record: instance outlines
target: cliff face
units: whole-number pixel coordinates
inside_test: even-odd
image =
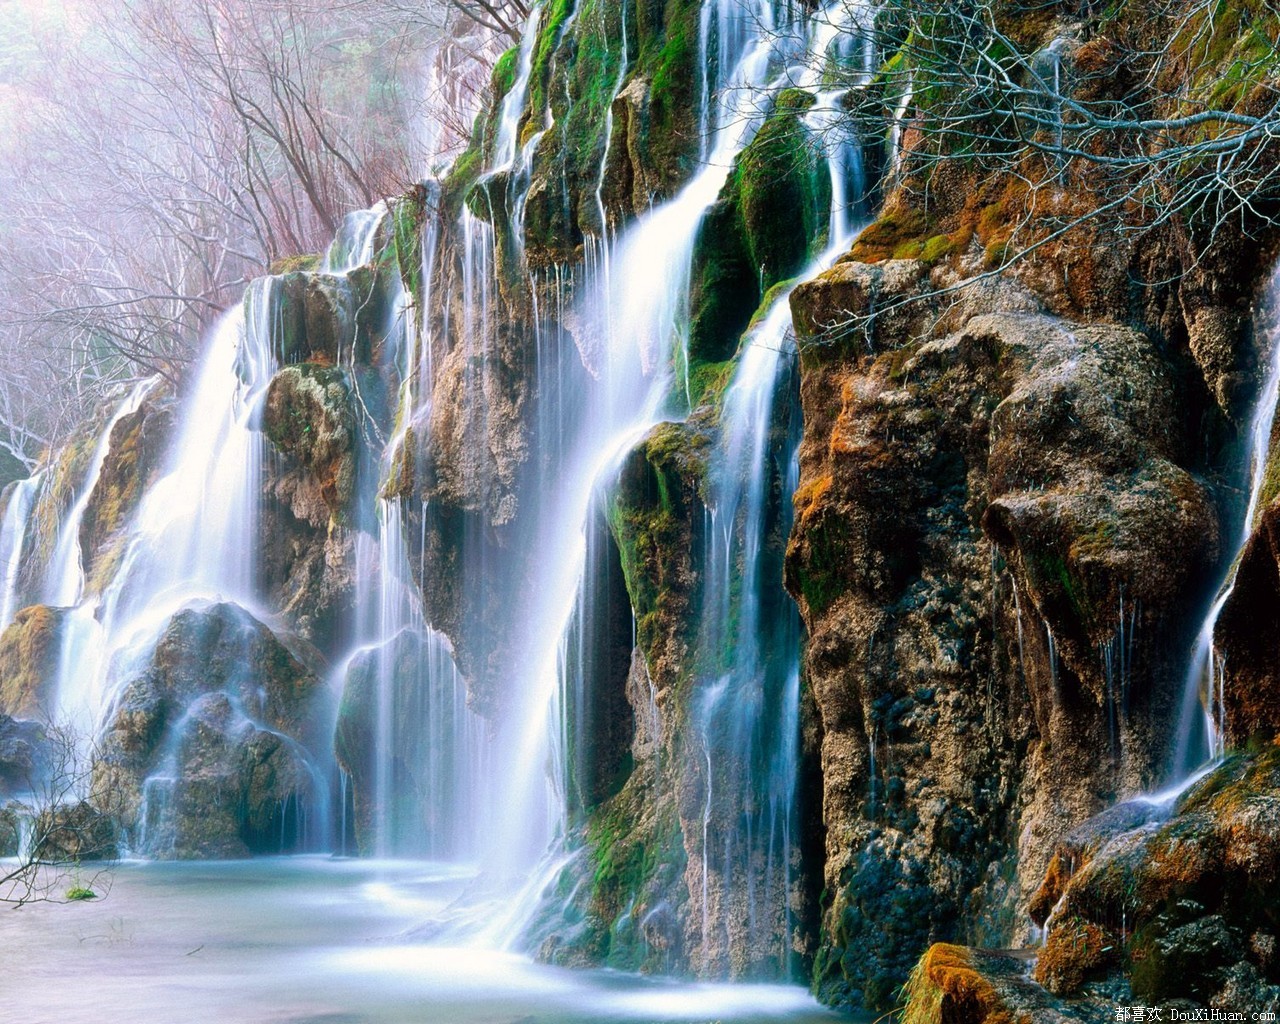
[[[793,291],[805,430],[786,578],[807,626],[806,666],[819,716],[826,894],[814,984],[829,1001],[888,1007],[923,947],[940,940],[990,948],[1027,944],[1045,917],[1063,891],[1043,879],[1075,870],[1067,835],[1119,800],[1159,788],[1185,751],[1187,666],[1216,581],[1228,570],[1243,509],[1238,490],[1252,403],[1265,393],[1266,311],[1249,312],[1266,286],[1262,220],[1220,234],[1209,257],[1188,263],[1195,217],[1134,234],[1107,231],[1088,215],[1098,202],[1088,176],[1063,179],[1046,200],[1017,175],[978,176],[962,161],[939,160],[937,138],[929,136],[934,96],[917,101],[918,132],[904,131],[897,182],[882,211],[835,267]],[[1262,511],[1218,627],[1228,746],[1273,735],[1268,663],[1273,564],[1269,512]],[[1055,917],[1037,976],[1059,993],[1076,994],[1083,980],[1133,971],[1134,994],[1186,998],[1194,980],[1149,982],[1137,966],[1154,939],[1085,942]],[[1025,1008],[1027,993],[981,1001],[961,979],[973,966],[940,946],[916,970],[924,991],[907,992],[920,1019],[994,1019]],[[1126,34],[1147,31],[1123,17],[1108,24],[1014,23],[1026,51],[1057,52],[1065,80]],[[1170,950],[1174,926],[1209,927],[1191,914],[1169,925],[1168,904],[1127,912]],[[1209,828],[1193,796],[1170,830]],[[1208,856],[1195,885],[1225,884],[1229,866]],[[1037,243],[1005,269],[1011,231]],[[1069,982],[1053,973],[1064,948],[1091,949],[1072,959]],[[1199,996],[1218,994],[1226,979],[1207,967]],[[1115,904],[1088,917],[1114,931],[1122,910]],[[1131,814],[1104,834],[1113,835],[1149,819]],[[978,966],[997,987],[1008,965]]]

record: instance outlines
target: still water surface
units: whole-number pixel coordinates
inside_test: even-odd
[[[15,1024],[653,1024],[832,1024],[843,1019],[821,1009],[802,988],[773,985],[693,984],[641,978],[609,971],[574,971],[539,965],[519,955],[436,945],[415,938],[475,884],[471,877],[445,865],[300,857],[235,862],[125,863],[114,870],[110,894],[99,902],[0,909],[0,1017],[12,1013]]]

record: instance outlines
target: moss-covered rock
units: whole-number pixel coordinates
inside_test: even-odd
[[[1060,992],[1073,992],[1098,972],[1126,972],[1135,998],[1150,1006],[1186,999],[1198,1005],[1237,1006],[1230,998],[1245,998],[1249,1005],[1271,1008],[1280,994],[1280,966],[1275,959],[1275,909],[1280,899],[1280,815],[1275,794],[1280,788],[1280,748],[1270,747],[1257,756],[1231,758],[1181,796],[1167,821],[1156,821],[1116,834],[1070,875],[1051,921],[1036,977]]]
[[[355,481],[356,460],[355,443],[355,418],[346,371],[311,362],[283,368],[271,382],[267,392],[263,421],[267,436],[278,449],[293,457],[316,478],[324,500],[334,521],[340,522],[349,514]]]
[[[93,768],[93,800],[130,832],[132,843],[159,857],[238,856],[251,852],[279,852],[300,840],[301,812],[315,796],[306,751],[322,744],[320,682],[270,630],[236,605],[219,604],[179,611],[164,627],[141,674],[123,683],[102,735],[100,755]]]
[[[739,337],[767,291],[778,282],[790,279],[802,269],[824,244],[830,200],[830,179],[819,141],[804,124],[803,115],[814,99],[801,90],[784,90],[751,144],[739,155],[718,200],[706,214],[695,242],[691,275],[689,347],[690,361],[718,362],[734,355]]]
[[[20,717],[38,717],[50,711],[51,688],[54,684],[60,657],[65,610],[36,605],[18,611],[13,621],[0,636],[0,713]]]
[[[1028,301],[1015,290],[992,290],[939,318],[921,262],[891,261],[870,267],[847,261],[792,294],[802,349],[806,432],[786,579],[809,625],[808,667],[822,719],[828,943],[819,954],[816,984],[827,999],[885,1006],[927,940],[980,934],[1003,944],[1021,933],[1021,910],[1040,884],[1057,838],[1126,791],[1141,791],[1160,777],[1177,712],[1185,632],[1197,607],[1193,584],[1217,558],[1217,515],[1207,488],[1184,468],[1193,460],[1171,392],[1176,377],[1151,340],[1125,329],[1071,324],[1030,312],[972,315],[996,303],[1017,310]],[[1132,655],[1132,636],[1144,637],[1141,657]]]
[[[914,969],[903,993],[902,1024],[1018,1024],[1031,1021],[1058,1024],[1082,1023],[1103,1024],[1114,1019],[1114,1007],[1110,1002],[1065,1003],[1028,980],[1025,961],[1001,952],[978,950],[940,943],[930,947]]]

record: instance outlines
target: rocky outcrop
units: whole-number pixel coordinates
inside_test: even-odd
[[[348,514],[355,484],[356,468],[355,415],[345,371],[313,363],[304,363],[283,368],[271,382],[267,392],[263,420],[266,435],[277,448],[297,461],[318,484],[321,496],[333,521],[341,523]]]
[[[323,750],[321,691],[317,678],[269,629],[236,605],[220,604],[181,610],[164,627],[142,672],[122,685],[107,720],[93,774],[94,800],[128,831],[131,844],[157,857],[239,856],[292,849],[305,839],[305,815],[314,812],[322,790],[311,766],[314,750]]]
[[[98,591],[114,576],[124,552],[126,528],[146,488],[163,472],[176,418],[176,404],[162,385],[153,387],[135,411],[120,418],[112,429],[108,448],[94,489],[86,505],[80,527],[80,546],[85,558],[86,584],[91,591]]]
[[[39,717],[49,708],[50,688],[54,685],[61,647],[65,610],[36,605],[20,610],[0,636],[0,714],[29,718]]]
[[[1225,742],[1232,747],[1268,742],[1280,732],[1280,679],[1275,670],[1280,661],[1280,632],[1274,627],[1280,604],[1280,503],[1274,502],[1261,511],[1256,527],[1241,554],[1229,595],[1216,624],[1214,638],[1222,678],[1217,684],[1221,698]]]
[[[1076,1022],[1102,1024],[1115,1019],[1114,1005],[1105,1001],[1068,1002],[1058,999],[1028,979],[1026,958],[997,951],[977,950],[941,943],[931,947],[915,968],[905,988],[902,1020],[908,1024],[1004,1024],[1035,1021],[1039,1024],[1072,1024]]]
[[[1280,786],[1280,748],[1272,747],[1253,757],[1233,757],[1196,784],[1177,803],[1170,818],[1118,832],[1076,863],[1055,906],[1036,968],[1036,979],[1052,991],[1072,995],[1088,983],[1121,972],[1127,975],[1135,1001],[1148,1005],[1212,1006],[1221,1009],[1275,1010],[1280,1004],[1280,961],[1276,960],[1275,908],[1280,897],[1280,815],[1275,794]]]
[[[38,722],[15,719],[0,713],[0,798],[12,795],[29,793],[39,788],[45,779],[54,759],[54,750],[45,729]]]
[[[935,939],[1006,942],[1017,937],[1019,911],[1039,884],[1055,839],[1123,793],[1146,789],[1163,772],[1198,581],[1219,556],[1213,496],[1190,470],[1196,463],[1182,426],[1178,375],[1155,344],[1132,329],[1071,323],[1037,312],[1033,295],[1005,284],[941,312],[927,297],[940,278],[915,261],[868,265],[849,261],[793,292],[792,304],[801,338],[806,429],[787,578],[809,628],[808,669],[821,720],[826,866],[826,945],[820,953],[817,983],[826,999],[885,1005],[924,945]]]
[[[117,827],[112,818],[85,800],[80,802],[42,809],[36,817],[33,828],[34,856],[44,862],[61,863],[87,861],[115,860],[118,856]]]

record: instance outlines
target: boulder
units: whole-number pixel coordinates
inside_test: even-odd
[[[141,672],[122,683],[108,716],[94,773],[94,803],[112,813],[138,845],[157,856],[234,856],[292,848],[304,839],[305,817],[322,795],[310,769],[311,751],[323,746],[321,688],[318,677],[270,630],[241,607],[226,603],[182,609],[167,622]]]
[[[453,753],[468,740],[464,719],[465,688],[442,638],[405,627],[382,646],[360,651],[348,662],[335,733],[335,751],[342,769],[350,776],[356,843],[364,854],[380,848],[403,854],[447,855],[458,851],[460,837],[450,833],[457,818],[453,792],[438,783],[456,760]],[[379,736],[384,723],[392,735]],[[385,784],[389,792],[379,793],[379,783]]]
[[[1280,748],[1273,745],[1254,757],[1233,756],[1183,794],[1167,822],[1150,822],[1107,839],[1066,881],[1036,969],[1036,978],[1057,993],[1072,994],[1089,980],[1120,969],[1129,975],[1135,1001],[1158,1006],[1181,999],[1200,1006],[1275,1008],[1280,988],[1280,962],[1276,957],[1276,914],[1280,899]]]
[[[86,801],[43,809],[36,817],[34,828],[35,854],[41,861],[57,863],[116,859],[118,855],[117,828],[112,818]]]
[[[206,693],[196,698],[176,725],[156,770],[143,785],[143,805],[138,826],[139,844],[150,856],[184,859],[241,857],[257,853],[282,853],[299,848],[309,837],[306,816],[323,794],[304,750],[289,737],[258,726],[243,714],[225,693]]]

